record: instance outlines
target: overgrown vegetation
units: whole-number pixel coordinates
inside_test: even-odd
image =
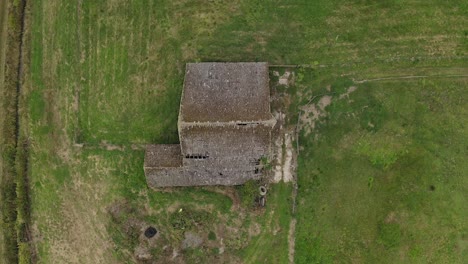
[[[2,155],[0,176],[1,224],[1,241],[0,257],[8,263],[30,263],[32,253],[29,246],[30,238],[27,230],[30,224],[29,217],[29,193],[27,181],[27,163],[28,157],[27,148],[20,137],[19,125],[20,121],[19,111],[20,83],[21,68],[20,67],[23,19],[25,1],[8,1],[8,10],[2,10],[8,17],[6,28],[8,41],[3,42],[6,54],[5,61],[0,61],[0,63],[5,63],[5,72],[0,73],[5,77],[0,85],[1,102],[1,120],[0,143]]]
[[[259,191],[260,183],[257,181],[253,180],[249,180],[243,185],[237,186],[237,187],[241,202],[241,205],[246,208],[251,209],[257,206],[258,206]]]
[[[30,197],[28,171],[29,142],[25,138],[20,138],[18,147],[15,161],[16,165],[16,201],[17,213],[15,226],[18,250],[18,262],[23,264],[27,263],[31,263],[32,259],[33,251],[30,245],[31,241],[31,236]]]
[[[210,226],[214,220],[213,215],[209,212],[201,210],[195,210],[191,208],[187,207],[183,207],[169,215],[169,222],[172,227],[177,230],[190,230],[198,226]]]

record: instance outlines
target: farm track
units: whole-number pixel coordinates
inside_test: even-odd
[[[404,62],[408,62],[417,60],[420,61],[436,61],[459,60],[464,60],[468,59],[468,56],[417,56],[413,57],[393,57],[385,59],[383,58],[379,59],[363,60],[356,60],[352,61],[340,62],[328,64],[272,64],[268,66],[271,68],[322,68],[343,67],[351,67],[355,65],[363,64],[378,63]]]
[[[378,78],[367,79],[359,80],[352,80],[357,84],[369,82],[382,81],[402,80],[403,79],[414,79],[433,78],[468,78],[468,75],[409,75],[407,76],[393,76]]]

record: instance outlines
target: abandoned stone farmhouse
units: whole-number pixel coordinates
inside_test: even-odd
[[[262,174],[262,157],[269,158],[271,150],[271,133],[275,120],[270,111],[270,101],[268,67],[267,63],[187,63],[178,121],[178,128],[180,144],[170,144],[148,145],[145,154],[144,169],[148,185],[154,187],[220,185],[237,185],[242,184],[251,179],[258,179]]]

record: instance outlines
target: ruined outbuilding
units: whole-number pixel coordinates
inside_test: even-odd
[[[148,145],[146,151],[144,169],[148,185],[152,187],[219,185],[237,185],[242,184],[251,179],[259,179],[262,174],[262,159],[270,157],[271,147],[271,131],[276,121],[270,113],[270,101],[268,67],[267,63],[188,63],[186,67],[185,78],[178,121],[178,127],[180,144],[164,145]]]

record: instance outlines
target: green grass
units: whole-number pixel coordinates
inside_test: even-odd
[[[31,52],[30,72],[26,75],[24,96],[29,105],[27,131],[31,140],[30,173],[32,192],[32,219],[41,240],[34,245],[43,263],[79,261],[93,263],[131,262],[130,243],[107,211],[113,204],[128,201],[135,217],[167,229],[164,239],[171,247],[177,246],[181,237],[180,232],[170,231],[170,211],[188,207],[198,210],[210,210],[218,221],[231,228],[231,232],[208,228],[195,229],[207,236],[213,232],[212,247],[186,251],[187,259],[197,261],[218,261],[221,237],[228,248],[223,249],[226,262],[243,260],[248,263],[288,262],[287,234],[291,217],[297,217],[295,259],[297,263],[332,262],[440,262],[457,263],[466,257],[466,198],[461,194],[466,193],[466,164],[466,108],[463,103],[466,78],[430,78],[356,84],[353,80],[412,75],[463,75],[466,71],[466,1],[332,1],[280,0],[198,1],[85,1],[35,1],[32,5]],[[359,88],[346,100],[333,100],[326,115],[311,135],[300,135],[301,155],[298,162],[299,186],[297,216],[291,216],[291,184],[271,185],[265,211],[252,211],[245,208],[232,212],[233,200],[208,188],[179,188],[166,192],[148,190],[142,168],[144,151],[131,149],[131,143],[176,143],[178,139],[176,124],[185,63],[195,61],[267,61],[273,64],[307,64],[309,68],[296,69],[297,86],[282,90],[292,95],[288,124],[296,125],[299,107],[315,95],[328,94],[336,98],[354,84]],[[104,142],[121,145],[125,151],[100,149],[98,144]],[[257,224],[260,229],[259,235],[248,234]],[[168,253],[161,250],[161,262]],[[231,189],[214,189],[226,193]],[[84,149],[74,143],[85,143]]]
[[[288,239],[289,225],[292,217],[291,206],[292,202],[291,197],[292,188],[291,184],[280,183],[269,188],[264,216],[255,219],[259,224],[261,228],[261,233],[254,237],[247,247],[241,251],[241,256],[246,263],[288,263]]]
[[[301,140],[305,148],[299,161],[299,191],[297,253],[298,263],[329,262],[343,261],[347,262],[424,263],[430,262],[443,263],[462,263],[468,253],[465,244],[468,227],[464,220],[468,216],[467,199],[462,194],[467,192],[466,142],[468,131],[465,125],[468,109],[462,100],[467,86],[466,80],[424,80],[420,81],[396,81],[358,85],[358,90],[350,95],[349,100],[335,100],[327,109],[329,114],[314,133],[318,138],[302,135]],[[369,123],[359,122],[364,119],[381,125],[369,128]]]

